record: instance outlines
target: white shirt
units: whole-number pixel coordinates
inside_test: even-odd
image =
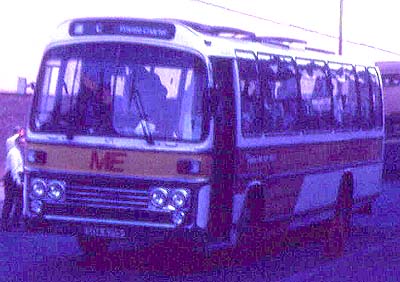
[[[17,146],[16,147],[15,140],[17,139],[18,135],[14,135],[8,139],[7,140],[7,147],[8,151],[6,159],[6,172],[10,171],[11,172],[11,176],[14,181],[17,185],[21,185],[22,184],[22,180],[20,175],[23,171],[23,160],[21,152]]]

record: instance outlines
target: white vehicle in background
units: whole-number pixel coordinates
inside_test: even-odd
[[[392,61],[383,61],[376,63],[381,73],[382,78],[384,102],[385,122],[385,156],[384,175],[387,177],[395,177],[400,171],[400,105],[399,101],[400,95],[400,62]]]

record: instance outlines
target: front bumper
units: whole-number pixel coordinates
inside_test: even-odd
[[[25,218],[25,226],[29,232],[66,235],[95,237],[106,238],[114,240],[125,240],[133,243],[138,242],[142,244],[150,244],[165,241],[170,241],[191,243],[195,245],[202,245],[207,244],[209,238],[206,231],[200,228],[178,228],[164,228],[151,226],[137,225],[129,225],[117,223],[112,224],[84,219],[79,220],[75,219],[70,221],[53,219],[51,220],[45,220],[41,218]]]

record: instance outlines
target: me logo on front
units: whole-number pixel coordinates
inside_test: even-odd
[[[124,171],[123,166],[125,159],[127,155],[126,152],[117,152],[107,151],[103,153],[99,152],[100,151],[93,150],[91,155],[90,168],[90,169],[99,171],[116,172],[122,172]]]

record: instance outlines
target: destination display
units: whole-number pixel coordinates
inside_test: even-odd
[[[103,35],[123,35],[144,37],[164,39],[173,39],[175,35],[175,27],[172,23],[153,22],[155,21],[134,20],[106,19],[98,20],[89,19],[87,20],[80,20],[72,22],[70,26],[69,32],[71,36]]]

